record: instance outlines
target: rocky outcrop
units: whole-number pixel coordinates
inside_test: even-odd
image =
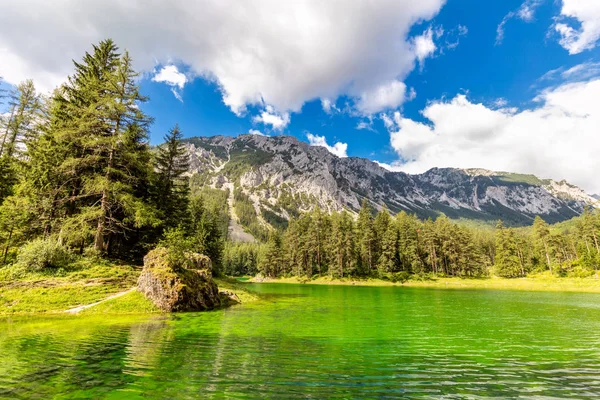
[[[159,247],[149,252],[144,259],[144,268],[138,280],[138,290],[164,312],[195,311],[209,310],[220,306],[222,302],[217,285],[212,278],[210,259],[204,255],[196,254],[188,254],[184,257],[175,257],[165,248]]]

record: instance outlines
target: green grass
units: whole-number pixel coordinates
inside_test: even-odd
[[[122,296],[105,301],[95,306],[83,310],[78,314],[86,315],[109,314],[127,314],[150,313],[160,313],[161,311],[149,300],[141,293],[136,290],[134,290]]]
[[[83,259],[73,264],[66,269],[31,272],[17,266],[12,266],[0,268],[0,314],[15,314],[48,313],[62,312],[68,309],[100,301],[113,294],[121,292],[135,286],[141,269],[126,265],[115,265],[106,261]]]
[[[62,313],[69,309],[102,301],[101,303],[77,313],[88,315],[154,313],[161,312],[143,294],[133,291],[112,299],[101,301],[108,297],[135,287],[142,268],[125,265],[119,265],[103,260],[82,259],[65,269],[34,272],[15,266],[0,268],[0,315],[36,314],[41,313]],[[227,290],[235,293],[243,303],[255,301],[259,298],[246,289],[243,284],[229,278],[215,279],[220,290]]]
[[[60,312],[75,307],[96,302],[122,290],[118,285],[98,285],[90,286],[78,283],[62,285],[58,285],[53,287],[39,287],[31,283],[26,286],[20,286],[7,288],[2,286],[0,293],[0,314],[22,314],[37,313]],[[43,284],[54,284],[54,282],[46,282]]]
[[[504,290],[535,291],[577,292],[600,293],[600,279],[595,277],[583,278],[563,278],[555,277],[547,273],[523,278],[517,278],[511,279],[494,277],[490,278],[475,278],[471,279],[451,277],[447,278],[439,277],[426,280],[412,280],[402,283],[395,283],[378,279],[357,279],[353,278],[333,279],[326,277],[321,277],[309,280],[302,280],[297,277],[270,279],[263,282],[268,283],[302,283],[326,285],[385,286],[399,286],[420,287],[444,289],[481,289]]]
[[[220,290],[226,290],[235,293],[238,297],[242,303],[253,302],[259,300],[259,296],[245,288],[245,284],[235,279],[226,277],[221,277],[219,278],[214,278],[214,280],[217,284]]]

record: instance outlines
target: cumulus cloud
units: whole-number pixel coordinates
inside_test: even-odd
[[[270,125],[272,129],[277,130],[281,130],[287,126],[290,121],[290,117],[289,113],[277,113],[272,106],[267,106],[259,115],[254,117],[253,120],[256,123],[261,123],[265,125]]]
[[[435,166],[458,167],[462,168],[477,167],[494,170],[530,173],[543,177],[566,180],[594,193],[600,191],[597,172],[600,168],[598,125],[600,127],[600,79],[583,82],[572,82],[544,91],[534,99],[539,106],[523,110],[507,109],[493,109],[481,104],[471,102],[465,95],[458,95],[451,100],[432,102],[421,112],[428,122],[424,123],[403,117],[398,111],[390,121],[390,142],[400,157],[401,170],[412,173],[419,173]]]
[[[414,24],[435,17],[445,0],[382,0],[378,1],[316,0],[283,1],[277,0],[238,1],[234,0],[175,0],[167,2],[156,0],[103,0],[77,1],[20,0],[16,2],[0,2],[0,75],[13,84],[31,77],[41,89],[50,89],[61,83],[72,70],[71,59],[79,60],[91,44],[110,36],[124,49],[129,49],[138,70],[150,72],[157,63],[164,65],[173,60],[189,69],[190,75],[204,77],[217,83],[222,93],[223,102],[237,114],[243,113],[248,105],[270,104],[280,112],[298,112],[305,102],[318,98],[336,99],[341,95],[358,97],[396,80],[402,81],[414,67],[415,57],[409,32]]]
[[[335,101],[331,101],[333,100],[327,98],[323,98],[322,100],[321,98],[321,105],[324,112],[328,114],[332,114],[335,112],[340,112],[340,109],[336,106]]]
[[[370,91],[366,91],[361,94],[360,99],[356,105],[357,109],[364,114],[368,115],[382,111],[399,107],[406,100],[406,85],[398,80],[394,80],[390,82],[383,84]]]
[[[152,81],[165,83],[171,87],[171,90],[174,95],[179,101],[183,101],[182,99],[181,92],[188,80],[185,74],[181,73],[175,65],[166,65],[152,77]]]
[[[517,18],[525,22],[532,22],[534,19],[536,9],[542,4],[543,0],[527,0],[516,10],[511,11],[505,15],[501,22],[497,27],[496,41],[496,45],[502,44],[504,37],[505,31],[504,29],[507,22],[514,18]]]
[[[313,146],[319,146],[324,147],[331,153],[341,158],[347,157],[347,147],[348,147],[347,143],[337,142],[332,146],[328,145],[325,137],[311,134],[312,133],[307,133],[307,137],[310,145]]]
[[[553,26],[560,36],[559,43],[571,54],[577,54],[595,47],[600,39],[600,1],[596,0],[563,0],[559,21]],[[575,19],[581,25],[578,27],[574,27],[569,18]]]
[[[437,48],[433,40],[434,32],[430,26],[422,35],[418,36],[413,39],[413,45],[415,54],[421,68],[423,68],[424,60],[434,54],[434,53]],[[439,35],[443,34],[443,30]]]

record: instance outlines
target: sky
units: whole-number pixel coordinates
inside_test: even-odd
[[[600,0],[331,0],[247,0],[243,1],[223,0],[87,0],[0,0],[0,75],[6,89],[30,77],[42,92],[60,85],[73,70],[72,60],[80,60],[92,44],[109,37],[130,54],[140,75],[141,92],[151,99],[141,107],[156,119],[149,134],[154,145],[177,122],[186,136],[258,134],[263,135],[291,135],[314,145],[324,146],[336,156],[366,157],[391,170],[420,173],[434,167],[479,168],[533,174],[543,178],[564,179],[594,194],[600,191]]]

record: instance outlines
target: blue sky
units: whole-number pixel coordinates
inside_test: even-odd
[[[432,167],[474,167],[530,173],[559,180],[564,178],[593,192],[600,191],[596,176],[600,143],[596,127],[600,125],[600,100],[600,2],[593,0],[441,0],[364,2],[359,0],[322,3],[310,0],[284,3],[269,0],[229,1],[174,1],[171,6],[132,0],[127,11],[116,0],[90,1],[85,6],[69,0],[58,11],[37,0],[39,11],[36,18],[23,19],[28,15],[16,5],[0,11],[0,26],[13,24],[12,36],[0,27],[0,53],[6,60],[0,63],[0,73],[10,84],[31,76],[42,89],[57,85],[69,72],[69,65],[54,61],[58,53],[76,59],[91,43],[109,35],[130,51],[143,75],[140,88],[151,99],[143,108],[156,119],[151,131],[151,143],[159,143],[169,128],[178,123],[186,136],[256,133],[271,135],[292,135],[304,141],[326,145],[337,155],[365,157],[382,163],[389,169],[417,173]],[[40,30],[39,44],[16,42],[17,30],[29,28]],[[51,21],[55,13],[74,20],[71,25]],[[58,51],[47,55],[45,42],[60,43]],[[124,21],[136,19],[136,30],[123,29]],[[96,16],[104,12],[114,16],[110,23]]]

